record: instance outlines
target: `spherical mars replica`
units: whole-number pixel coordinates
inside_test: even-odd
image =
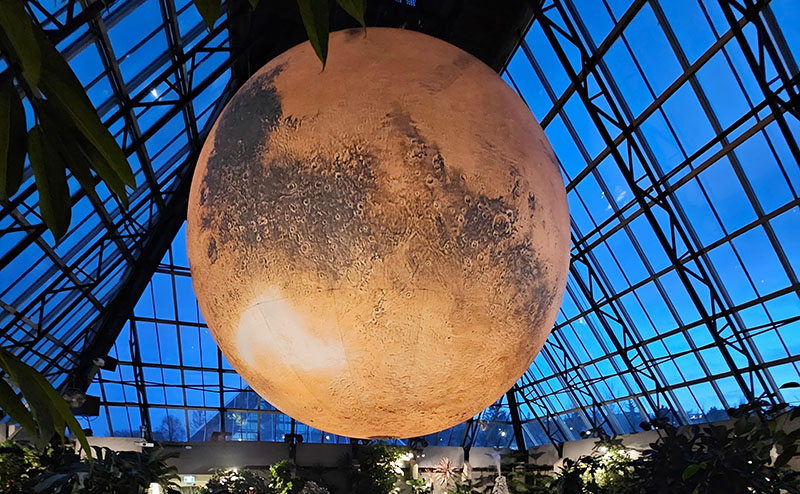
[[[563,294],[569,258],[569,219],[565,192],[555,157],[539,125],[517,95],[487,65],[452,45],[416,32],[371,28],[332,33],[327,67],[323,70],[308,42],[292,48],[258,71],[234,96],[213,127],[200,156],[192,185],[188,215],[187,241],[195,291],[206,321],[224,355],[252,388],[281,411],[319,430],[357,438],[418,436],[438,431],[470,418],[505,393],[526,370],[548,336]]]

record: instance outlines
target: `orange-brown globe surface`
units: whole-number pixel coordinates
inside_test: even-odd
[[[292,48],[263,67],[235,94],[213,127],[202,150],[193,179],[188,214],[188,250],[194,286],[202,312],[222,352],[251,387],[281,411],[317,429],[352,437],[413,437],[441,430],[471,417],[500,397],[526,370],[548,336],[561,301],[568,266],[569,222],[565,192],[554,154],[541,129],[522,101],[491,69],[466,52],[437,39],[405,30],[372,28],[332,33],[329,59],[324,71],[308,42]]]

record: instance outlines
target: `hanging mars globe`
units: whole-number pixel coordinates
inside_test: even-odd
[[[565,192],[555,157],[539,125],[519,97],[491,69],[472,56],[438,39],[405,30],[371,28],[333,33],[330,38],[330,56],[324,71],[308,42],[292,48],[259,70],[233,97],[213,127],[199,157],[190,195],[187,238],[192,277],[201,310],[223,354],[252,388],[281,411],[319,430],[357,438],[421,436],[458,424],[494,402],[524,373],[547,338],[562,298],[569,261],[569,219]]]

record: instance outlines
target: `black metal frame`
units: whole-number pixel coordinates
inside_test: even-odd
[[[661,413],[680,424],[696,422],[693,412],[681,404],[677,391],[698,383],[709,383],[722,405],[730,406],[717,381],[731,377],[745,399],[752,399],[763,388],[775,402],[785,398],[767,367],[789,363],[798,366],[799,355],[765,363],[752,337],[797,322],[800,317],[774,320],[760,327],[748,327],[740,313],[786,296],[800,297],[800,281],[770,221],[800,206],[797,192],[792,188],[793,200],[770,212],[762,208],[735,148],[759,132],[772,144],[766,129],[774,122],[795,163],[780,163],[781,168],[800,164],[800,147],[788,119],[800,119],[800,73],[767,0],[702,0],[705,16],[709,2],[717,2],[729,25],[696,61],[690,63],[658,0],[634,0],[599,45],[594,43],[573,0],[530,1],[535,27],[541,29],[570,83],[561,95],[549,84],[547,70],[524,37],[518,48],[540,80],[552,106],[540,122],[545,129],[557,119],[563,123],[587,165],[565,185],[574,194],[583,180],[592,177],[607,197],[614,195],[600,173],[601,163],[613,162],[635,199],[621,206],[610,200],[611,216],[584,232],[573,220],[571,279],[566,294],[577,302],[579,312],[563,316],[539,358],[557,371],[554,375],[529,369],[500,406],[508,409],[515,444],[520,449],[546,439],[557,446],[584,433],[602,436],[630,431],[632,418],[611,411],[626,402],[644,422]],[[216,40],[245,14],[233,1],[227,16],[210,32],[197,25],[191,48],[184,47],[174,0],[159,0],[169,50],[126,85],[108,35],[110,28],[142,4],[144,0],[116,1],[108,12],[97,1],[84,10],[78,0],[69,0],[55,13],[48,12],[35,0],[29,1],[30,8],[44,16],[43,26],[56,44],[71,40],[61,51],[70,59],[92,44],[97,50],[114,94],[98,108],[110,129],[119,127],[127,156],[135,156],[143,169],[144,184],[133,194],[131,210],[118,212],[116,202],[91,204],[100,221],[91,234],[77,241],[73,253],[60,253],[47,241],[44,225],[30,222],[33,185],[28,185],[13,201],[0,203],[0,236],[24,232],[26,237],[0,257],[0,272],[35,244],[51,262],[45,286],[27,288],[25,303],[0,301],[0,345],[14,349],[61,386],[88,387],[93,358],[112,352],[121,328],[130,325],[130,361],[120,363],[133,369],[133,379],[118,382],[136,386],[136,402],[107,400],[103,386],[115,381],[97,376],[104,406],[137,406],[148,435],[152,433],[145,369],[179,369],[184,399],[189,389],[183,371],[215,371],[219,403],[203,406],[156,405],[160,408],[182,410],[188,425],[190,408],[218,412],[223,434],[226,412],[253,412],[227,403],[224,376],[229,374],[218,351],[214,367],[142,363],[137,324],[160,323],[201,328],[203,323],[178,320],[176,277],[188,276],[188,267],[162,261],[183,222],[193,166],[207,129],[200,126],[192,100],[228,69],[235,75],[214,106],[207,121],[211,123],[245,75],[251,44],[216,45]],[[621,43],[632,53],[625,31],[645,8],[651,9],[682,69],[681,76],[657,95],[638,65],[653,102],[634,115],[604,59],[613,45]],[[757,218],[704,246],[675,192],[725,157],[730,163]],[[777,291],[735,304],[709,255],[715,249],[757,228],[763,229],[790,283]],[[690,87],[714,131],[714,138],[665,171],[640,126],[683,87]],[[696,74],[718,53],[731,65],[728,50],[734,43],[741,51],[763,95],[762,101],[748,101],[749,111],[724,128]],[[619,233],[628,239],[646,267],[647,277],[619,290],[614,287],[595,250]],[[654,285],[677,324],[675,328],[660,328],[657,336],[645,337],[623,301],[648,284]],[[145,144],[179,114],[183,119],[187,141],[182,163],[174,163],[168,176],[159,177]],[[175,320],[144,317],[133,311],[155,272],[171,276]],[[591,157],[567,113],[567,103],[577,97],[603,141],[603,151]],[[664,360],[690,354],[697,357],[703,377],[672,384],[660,368]],[[643,219],[672,265],[659,269],[651,265],[633,226]],[[674,274],[700,317],[686,322],[670,300],[663,276]],[[586,335],[596,339],[606,354],[585,360],[577,355],[581,342],[570,338],[566,329],[581,322]],[[587,369],[606,363],[625,389],[610,399],[603,394],[604,376],[596,377]],[[228,60],[195,85],[194,73],[200,59],[213,53],[225,53]],[[676,335],[685,336],[689,350],[656,358],[651,346]],[[477,418],[449,441],[469,449],[481,434]],[[714,373],[700,354],[711,347],[720,353],[728,370]],[[155,106],[169,107],[147,130],[138,127],[139,114]],[[110,298],[96,295],[105,278],[125,272]],[[148,102],[150,88],[165,83],[176,97]],[[711,343],[696,343],[689,333],[700,326],[709,329]],[[66,322],[73,327],[56,338],[52,331]],[[755,46],[745,35],[745,27],[757,31]],[[553,400],[565,395],[571,405],[554,406]],[[71,200],[77,204],[85,195],[79,190]],[[129,87],[138,88],[147,80],[151,82],[132,95]],[[771,79],[766,68],[773,67],[778,75]],[[69,319],[80,309],[83,319]],[[505,73],[519,90],[513,73]],[[107,412],[109,432],[114,428]]]
[[[540,25],[571,82],[568,89],[559,97],[550,89],[530,47],[523,40],[521,48],[542,80],[554,106],[541,122],[545,127],[560,115],[577,143],[581,142],[563,111],[570,96],[577,94],[604,141],[605,149],[592,159],[584,149],[579,149],[589,165],[567,185],[568,192],[589,174],[594,174],[603,187],[596,167],[609,156],[614,160],[636,200],[619,209],[612,203],[614,215],[590,232],[580,232],[574,223],[572,273],[577,286],[569,286],[567,291],[576,290],[593,304],[560,325],[544,351],[546,359],[561,369],[562,392],[589,395],[591,403],[612,403],[597,396],[596,381],[581,376],[580,368],[606,358],[578,363],[568,343],[558,338],[558,329],[593,314],[599,322],[599,328],[590,323],[590,331],[603,331],[614,345],[606,351],[622,359],[625,368],[616,367],[616,373],[631,371],[638,389],[628,388],[624,400],[637,400],[644,421],[648,419],[645,411],[667,406],[678,423],[692,422],[672,394],[673,388],[659,372],[646,344],[673,334],[686,333],[691,326],[706,325],[714,337],[713,345],[722,353],[731,371],[715,377],[733,376],[746,399],[754,399],[754,375],[771,400],[782,400],[780,388],[773,380],[750,337],[763,328],[747,328],[737,312],[785,294],[798,293],[797,277],[767,220],[799,206],[796,194],[794,200],[770,213],[764,213],[738,162],[735,147],[776,120],[797,164],[800,163],[795,136],[785,121],[785,112],[798,116],[798,70],[768,7],[769,1],[739,3],[733,0],[719,0],[731,27],[693,64],[689,64],[657,1],[634,0],[599,47],[594,46],[571,0],[545,1],[537,5],[534,23]],[[638,117],[631,114],[602,57],[611,45],[622,38],[625,28],[646,4],[652,8],[685,72],[662,95],[652,94],[654,101]],[[724,156],[729,157],[759,218],[712,244],[702,247],[679,202],[671,198],[671,193]],[[706,253],[755,227],[764,227],[792,285],[778,292],[735,307]],[[667,173],[661,170],[638,126],[687,81],[692,86],[717,136]],[[728,128],[722,129],[696,77],[696,72],[734,36],[746,56],[764,94],[764,100]],[[615,292],[591,250],[622,229],[636,246],[636,238],[629,225],[637,216],[644,216],[673,265],[658,273],[648,266],[650,276],[623,292]],[[666,290],[659,285],[659,276],[674,268],[701,317],[701,321],[685,324],[648,341],[639,335],[619,300],[639,287],[654,281],[662,295]],[[521,402],[537,408],[536,418],[555,444],[567,438],[561,416],[578,412],[588,425],[587,430],[609,430],[612,434],[626,431],[613,423],[613,415],[589,413],[583,405],[567,410],[551,410],[544,401],[543,380],[533,379],[526,373],[518,387],[523,396]],[[764,52],[775,66],[780,68],[778,89],[770,89],[765,76]],[[758,61],[741,30],[749,22],[758,30]],[[728,405],[698,352],[703,348],[693,344],[690,351],[697,357],[708,379],[723,403]],[[727,137],[756,116],[755,124],[733,140]],[[574,70],[566,49],[580,53],[580,71]],[[669,218],[667,229],[657,219],[654,210],[658,209]],[[697,160],[718,144],[721,150],[698,164]],[[743,368],[734,361],[732,351],[744,356],[748,363]],[[769,330],[792,323],[796,318],[771,322]],[[632,157],[645,173],[645,180],[636,177]],[[692,169],[677,182],[670,180],[686,168]],[[608,130],[607,123],[620,133],[615,139]],[[761,16],[772,22],[772,36]],[[766,107],[772,112],[762,119],[758,117]],[[579,379],[568,382],[563,376],[568,374]],[[777,95],[783,90],[789,96],[784,100]],[[671,308],[676,320],[681,321],[675,309]],[[796,362],[794,355],[784,362]]]
[[[146,178],[147,188],[135,191],[130,202],[143,193],[149,198],[122,212],[113,221],[104,205],[94,203],[95,211],[103,220],[103,232],[91,247],[78,246],[84,250],[83,257],[63,260],[43,238],[45,231],[43,224],[29,225],[18,209],[27,209],[24,202],[35,192],[31,184],[10,202],[2,204],[0,217],[11,216],[28,232],[27,237],[0,259],[0,270],[13,262],[24,249],[35,242],[46,253],[54,265],[60,267],[62,275],[50,280],[50,286],[23,307],[4,307],[14,317],[3,323],[3,333],[7,335],[17,325],[24,325],[29,336],[23,341],[8,340],[2,344],[23,348],[20,353],[37,353],[36,348],[55,326],[86,298],[97,308],[92,320],[80,321],[89,331],[79,332],[70,340],[58,342],[63,350],[56,354],[39,355],[41,372],[67,374],[75,372],[75,366],[65,367],[57,363],[67,357],[79,369],[70,382],[84,373],[89,362],[111,345],[135,302],[183,221],[188,185],[202,138],[191,103],[193,98],[211,84],[241,56],[244,50],[234,54],[229,48],[212,46],[216,38],[227,29],[229,20],[222,21],[187,52],[170,36],[172,63],[135,95],[128,94],[107,35],[109,25],[123,18],[141,4],[143,0],[134,0],[126,3],[104,20],[99,1],[77,15],[78,2],[70,1],[60,9],[58,15],[48,17],[55,25],[44,25],[53,42],[69,38],[85,22],[91,28],[62,51],[68,57],[95,43],[105,68],[102,75],[109,74],[115,95],[99,109],[120,108],[103,122],[110,128],[121,122],[123,147],[128,156],[138,156]],[[158,183],[145,146],[146,142],[177,113],[182,113],[191,138],[188,158]],[[135,113],[153,105],[145,100],[151,88],[164,82],[174,89],[177,99],[159,102],[170,106],[170,110],[144,132],[139,130]],[[91,292],[122,264],[130,273],[127,283],[115,292],[121,295],[108,304],[102,304]],[[230,53],[229,61],[209,74],[191,90],[187,84],[198,59],[220,50]],[[51,318],[46,325],[25,315],[45,312],[49,294],[58,291],[74,291],[71,304],[62,304],[60,315]],[[79,281],[71,271],[89,255],[97,257],[96,271],[88,283]],[[177,32],[177,15],[172,1],[161,1],[169,32]],[[103,257],[104,246],[112,243],[117,246],[122,256]],[[134,218],[143,210],[150,210],[148,224],[142,224]],[[222,96],[209,121],[213,121],[227,97]],[[72,198],[73,205],[82,199],[85,193],[80,189]],[[34,11],[47,11],[34,0],[30,4]],[[0,236],[21,228],[13,226],[0,231]],[[64,23],[55,21],[60,17],[67,17]],[[73,286],[63,287],[66,278]]]

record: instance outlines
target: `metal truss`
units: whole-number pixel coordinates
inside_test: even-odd
[[[591,231],[583,232],[573,223],[572,285],[567,290],[590,302],[559,327],[595,316],[587,325],[601,343],[611,340],[603,351],[618,358],[611,361],[616,375],[629,373],[632,379],[624,380],[625,389],[618,400],[602,399],[597,389],[602,379],[592,378],[582,369],[607,358],[579,361],[573,348],[578,342],[562,340],[557,327],[542,355],[558,372],[559,391],[569,394],[578,407],[554,409],[545,398],[556,394],[543,388],[544,380],[525,375],[518,386],[521,403],[527,405],[549,439],[557,444],[571,437],[562,418],[575,413],[584,421],[588,432],[604,431],[610,435],[628,432],[603,405],[632,400],[643,420],[665,413],[680,425],[693,422],[674,395],[673,390],[690,382],[670,385],[657,367],[660,360],[680,357],[676,353],[658,360],[650,353],[648,344],[674,334],[684,334],[706,377],[697,382],[710,382],[723,405],[730,407],[699,353],[705,347],[694,344],[686,331],[700,324],[710,329],[714,346],[722,355],[730,371],[714,377],[733,377],[746,399],[753,399],[757,389],[768,390],[768,400],[783,400],[780,388],[767,370],[751,338],[761,330],[771,330],[795,322],[795,318],[772,322],[764,328],[748,328],[739,316],[740,311],[798,291],[797,278],[768,220],[800,205],[796,198],[768,214],[762,209],[742,169],[734,148],[775,120],[798,165],[796,137],[785,120],[784,113],[798,114],[798,70],[766,3],[719,0],[731,27],[693,65],[688,62],[657,1],[634,1],[599,46],[595,46],[571,0],[539,2],[533,23],[540,26],[569,79],[569,88],[558,97],[552,89],[526,41],[520,45],[554,105],[542,122],[545,127],[559,115],[589,165],[566,186],[569,191],[590,174],[604,187],[596,168],[607,158],[612,158],[636,199],[621,208],[612,203],[613,215]],[[603,58],[613,44],[622,40],[626,27],[645,5],[653,10],[682,66],[683,74],[639,114],[633,115]],[[730,159],[759,218],[707,246],[703,246],[673,192],[723,157]],[[764,228],[787,273],[791,285],[778,292],[736,306],[707,255],[711,250],[758,226]],[[717,136],[670,171],[664,171],[639,126],[686,82],[691,85]],[[735,36],[764,94],[764,99],[729,127],[722,128],[697,79],[696,72]],[[647,221],[672,265],[658,272],[648,265],[649,277],[622,291],[615,291],[592,250],[623,230],[639,253],[642,249],[629,224],[642,215]],[[677,328],[649,340],[642,337],[620,299],[653,282],[663,296],[667,293],[659,277],[674,270],[700,316],[700,321],[680,323]],[[576,94],[601,136],[606,148],[597,156],[590,157],[564,111],[566,102]],[[758,45],[752,48],[742,32],[748,22],[756,26]],[[765,56],[777,69],[778,77],[769,82],[765,73]],[[674,307],[669,307],[676,322],[682,320]],[[746,365],[736,362],[734,354],[746,359]],[[798,357],[790,356],[785,362],[796,362]],[[614,196],[607,187],[603,194]],[[720,150],[707,157],[716,146]]]
[[[555,56],[555,65],[544,63],[527,36],[521,39],[517,53],[540,82],[549,106],[540,121],[545,130],[561,123],[585,166],[567,177],[566,190],[577,206],[592,208],[581,190],[587,180],[595,181],[604,198],[616,194],[603,169],[612,166],[634,199],[620,204],[610,199],[608,216],[581,222],[573,216],[570,279],[565,296],[574,308],[564,309],[548,342],[525,375],[492,409],[453,429],[426,438],[429,444],[479,445],[527,447],[549,441],[559,449],[566,440],[622,434],[659,415],[681,425],[705,420],[683,397],[697,385],[706,385],[723,409],[738,404],[721,382],[728,379],[745,401],[765,392],[773,402],[788,399],[770,368],[798,364],[797,352],[777,359],[765,357],[754,339],[798,323],[800,316],[774,317],[765,307],[790,297],[800,301],[800,283],[789,249],[772,222],[800,206],[800,199],[789,177],[800,161],[796,121],[800,119],[799,70],[770,5],[766,0],[699,0],[699,5],[711,26],[711,6],[724,13],[725,25],[698,57],[690,58],[668,18],[665,0],[632,0],[602,39],[594,39],[586,18],[573,0],[532,1],[533,25]],[[226,35],[245,15],[233,1],[227,15],[210,32],[200,23],[187,31],[179,20],[186,9],[172,0],[157,0],[168,48],[127,79],[109,33],[145,1],[118,1],[105,10],[98,2],[67,0],[55,13],[33,0],[28,5],[69,60],[90,47],[97,51],[111,94],[96,104],[107,126],[117,134],[127,155],[140,166],[139,184],[126,211],[113,200],[91,202],[91,215],[74,220],[88,226],[67,250],[52,244],[34,210],[35,192],[28,173],[24,190],[12,201],[0,204],[0,235],[22,239],[0,253],[0,271],[17,266],[31,248],[41,250],[44,268],[9,300],[0,294],[0,345],[14,349],[59,385],[100,393],[109,434],[121,429],[112,410],[127,410],[131,435],[142,426],[150,438],[159,428],[156,417],[175,415],[184,429],[183,439],[193,438],[192,414],[199,413],[220,433],[261,440],[282,440],[262,433],[263,424],[275,422],[273,430],[312,435],[320,442],[347,441],[293,422],[252,396],[216,348],[211,361],[187,364],[187,338],[207,329],[201,317],[186,319],[177,306],[181,284],[189,277],[188,267],[174,260],[170,245],[183,224],[193,165],[210,122],[249,73],[254,45],[263,51],[264,37],[231,43]],[[632,110],[614,73],[609,54],[619,46],[634,55],[627,33],[645,11],[656,19],[681,71],[664,89],[655,90],[634,58],[650,99],[642,109]],[[726,160],[756,217],[706,243],[678,194],[722,160]],[[712,257],[719,248],[729,245],[739,263],[743,256],[733,241],[762,230],[788,282],[777,290],[737,300]],[[670,120],[664,120],[682,153],[678,163],[666,167],[644,128],[649,119],[664,114],[665,104],[682,91],[691,91],[714,134],[694,151],[684,149]],[[741,53],[761,95],[755,99],[737,78],[748,107],[734,121],[721,119],[699,74],[719,56],[731,68],[734,46]],[[776,208],[764,207],[738,148],[756,135],[764,137],[791,191],[791,198]],[[175,327],[178,364],[148,357],[154,344],[148,328]],[[626,258],[607,247],[622,236],[641,260],[646,275],[634,280],[625,275]],[[570,105],[579,105],[598,134],[603,149],[595,153],[584,144],[581,127],[570,118]],[[177,118],[184,139],[165,137],[184,144],[167,160],[147,145],[167,134]],[[122,353],[118,376],[99,374],[89,383],[93,357]],[[697,359],[696,377],[666,375],[663,364],[687,355]],[[646,309],[645,288],[659,296],[674,326],[661,326]],[[195,100],[228,72],[234,74],[207,110],[196,108]],[[168,277],[171,300],[145,300],[156,276]],[[763,307],[769,321],[750,324],[742,314]],[[524,99],[528,96],[523,81],[509,67],[505,74]],[[658,334],[650,334],[628,302],[637,302]],[[655,348],[679,336],[686,348],[659,353]],[[718,222],[720,214],[702,183],[697,188]],[[558,88],[551,75],[556,68],[566,74],[566,88]],[[777,159],[777,140],[784,142],[791,159]],[[723,364],[712,364],[703,355],[710,350],[719,354]],[[220,54],[226,59],[208,71],[205,61]],[[669,262],[662,266],[649,259],[654,249]],[[136,313],[137,304],[152,305],[154,314]],[[252,426],[255,432],[244,432],[231,415]],[[149,42],[147,35],[128,51],[134,53]],[[154,311],[162,305],[172,306],[169,317]],[[677,303],[669,296],[679,290],[687,302]],[[154,88],[167,88],[161,98],[150,97]],[[708,342],[695,338],[697,330],[708,331]],[[78,188],[72,204],[88,200]],[[626,283],[620,287],[614,270],[622,272]],[[488,439],[493,430],[509,437]],[[131,395],[111,391],[116,388],[136,391]],[[595,354],[587,350],[589,340],[596,342]],[[754,286],[753,274],[745,271],[747,282]],[[645,226],[652,242],[640,236]],[[686,317],[687,306],[698,316]],[[147,111],[159,114],[148,122]],[[608,0],[597,0],[609,11]]]
[[[35,297],[23,297],[24,305],[3,303],[3,309],[12,316],[2,319],[3,346],[15,347],[45,373],[64,377],[79,370],[70,380],[81,376],[91,358],[102,354],[102,338],[97,338],[99,327],[101,336],[115,330],[97,322],[111,320],[125,312],[125,302],[131,307],[151,275],[146,270],[159,261],[153,254],[163,253],[183,220],[185,199],[194,163],[206,129],[199,130],[192,100],[217,80],[244,51],[234,52],[218,39],[228,29],[229,17],[208,33],[200,24],[189,36],[195,43],[186,51],[181,44],[174,1],[160,1],[169,34],[169,51],[163,55],[168,64],[151,63],[133,81],[124,81],[107,33],[111,27],[142,4],[141,0],[125,2],[109,14],[96,2],[79,12],[80,2],[69,1],[52,15],[35,0],[29,3],[32,11],[46,13],[43,26],[53,42],[72,40],[62,51],[68,59],[93,44],[102,60],[104,75],[110,79],[113,95],[98,107],[110,129],[121,127],[118,137],[127,156],[138,158],[145,178],[144,184],[131,195],[131,208],[122,211],[119,203],[93,204],[95,214],[102,220],[68,253],[59,255],[44,237],[46,232],[42,223],[31,224],[28,220],[33,210],[26,204],[34,194],[33,184],[29,185],[9,203],[3,204],[0,216],[15,219],[13,225],[0,230],[0,235],[24,230],[26,237],[0,258],[0,269],[5,268],[32,244],[38,245],[47,255],[54,276],[42,276],[45,286],[33,284],[28,290],[41,289]],[[167,173],[157,177],[145,144],[179,114],[183,116],[189,140],[165,166]],[[198,80],[194,80],[195,70],[210,56],[217,53],[227,53],[227,62],[218,66]],[[140,130],[136,115],[155,105],[168,109],[145,131]],[[101,300],[93,293],[108,278],[118,279],[123,272],[129,280]],[[166,84],[170,89],[169,96],[150,102],[151,88]],[[211,123],[226,99],[224,95],[206,117]],[[38,351],[44,340],[52,341],[60,350]],[[69,319],[75,312],[86,305],[90,306],[78,321]],[[76,205],[86,195],[81,188],[71,198]],[[129,89],[143,81],[151,81],[132,95]],[[55,293],[63,295],[58,307],[49,302]],[[57,328],[67,322],[72,327],[63,335]],[[76,37],[80,27],[88,24],[89,29]],[[125,296],[114,298],[116,292]]]

